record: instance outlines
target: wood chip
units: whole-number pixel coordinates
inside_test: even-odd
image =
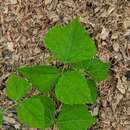
[[[126,87],[124,83],[120,78],[119,76],[118,79],[117,86],[116,86],[119,91],[123,94],[127,93],[126,92],[127,87]]]
[[[4,121],[5,121],[11,124],[15,124],[16,120],[15,122],[15,119],[10,117],[4,116]]]
[[[14,50],[13,46],[14,48],[13,43],[14,42],[7,42],[7,50],[8,48],[11,52],[12,51]]]
[[[92,113],[93,116],[97,116],[99,113],[99,107],[97,106],[98,107],[94,107]]]
[[[100,35],[100,37],[103,41],[104,40],[108,37],[109,33],[108,28],[107,30],[104,26]]]
[[[19,2],[16,0],[10,0],[11,4],[17,4]]]
[[[118,33],[113,33],[111,37],[111,38],[115,40],[116,39],[118,38]]]
[[[57,6],[58,2],[58,0],[53,0],[52,4],[51,5],[51,10],[55,10]]]
[[[54,22],[58,21],[59,20],[59,16],[54,12],[50,12],[48,15],[49,19],[53,21]]]
[[[128,107],[127,110],[127,115],[129,115],[130,117],[130,107]]]
[[[119,48],[120,48],[118,43],[114,43],[113,45],[113,49],[115,52],[119,52]]]
[[[75,7],[75,4],[73,0],[65,0],[64,4],[70,7]]]
[[[52,0],[45,0],[45,5],[51,4]]]
[[[113,112],[115,113],[116,109],[120,102],[123,98],[123,95],[121,94],[117,94],[116,97],[116,101],[112,101],[111,103]]]
[[[125,29],[130,29],[130,20],[126,20],[125,22],[124,20],[124,25]]]

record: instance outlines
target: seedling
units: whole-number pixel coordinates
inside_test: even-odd
[[[97,94],[96,89],[96,81],[106,80],[109,67],[109,64],[101,62],[96,56],[96,48],[94,43],[80,23],[79,19],[75,19],[67,25],[63,26],[57,25],[50,30],[46,35],[44,39],[45,46],[51,51],[54,56],[59,62],[63,63],[63,67],[57,68],[53,66],[49,65],[32,66],[32,67],[27,66],[18,68],[16,72],[10,75],[6,83],[6,93],[9,98],[15,101],[15,104],[11,107],[4,110],[4,112],[8,110],[14,106],[16,108],[18,119],[23,123],[33,128],[38,128],[41,130],[48,128],[52,128],[52,130],[55,125],[59,130],[85,130],[89,128],[94,124],[96,120],[90,113],[88,109],[88,105],[95,103]],[[28,95],[28,92],[32,89],[38,89],[38,94],[34,95]],[[3,114],[0,110],[0,123],[2,123],[2,118]]]

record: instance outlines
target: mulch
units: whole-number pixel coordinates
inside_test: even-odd
[[[50,54],[46,48],[44,47],[43,38],[46,32],[53,26],[57,24],[65,24],[74,18],[78,16],[81,22],[85,27],[88,32],[95,42],[97,49],[97,56],[102,60],[106,62],[111,62],[111,67],[108,80],[98,83],[98,97],[97,102],[92,108],[92,114],[97,116],[97,123],[89,130],[130,130],[130,1],[128,0],[0,0],[0,107],[5,108],[14,103],[6,97],[4,90],[5,86],[5,82],[10,74],[10,73],[15,71],[19,66],[28,65],[44,64],[48,64],[48,58]],[[17,120],[15,111],[11,110],[4,117],[4,121],[3,130],[13,130],[17,129],[28,130],[32,130],[22,125]]]

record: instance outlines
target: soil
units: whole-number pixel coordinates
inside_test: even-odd
[[[97,56],[102,60],[106,62],[111,62],[111,68],[109,74],[109,78],[105,81],[98,83],[98,97],[97,102],[92,108],[92,114],[97,116],[97,123],[89,130],[130,130],[130,1],[128,0],[0,0],[0,107],[5,108],[14,103],[6,97],[4,92],[5,88],[5,82],[11,72],[13,72],[20,66],[25,65],[44,64],[48,64],[48,58],[50,54],[46,48],[44,47],[43,38],[47,31],[53,26],[57,24],[65,24],[74,18],[78,16],[81,22],[85,27],[88,32],[95,42],[97,49]],[[4,117],[4,124],[2,130],[13,130],[17,129],[28,130],[33,130],[35,129],[30,129],[23,125],[18,122],[15,111],[11,109]]]

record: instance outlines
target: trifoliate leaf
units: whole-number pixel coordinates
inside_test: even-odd
[[[26,95],[29,90],[30,90],[31,86],[26,80],[21,77],[20,77],[13,73],[13,74],[10,75],[6,83],[6,93],[9,98],[13,100],[16,100],[20,99]]]
[[[95,103],[96,102],[97,94],[96,84],[95,81],[91,80],[87,80],[87,83],[90,89],[91,95],[92,103]]]
[[[45,111],[45,128],[48,128],[53,125],[54,121],[55,113],[55,107],[54,103],[51,98],[44,96],[34,96],[34,98],[36,98],[40,99],[44,107]]]
[[[93,123],[94,124],[95,122],[95,118],[91,116],[90,111],[89,113],[85,105],[76,105],[72,106],[66,105],[64,106],[63,107],[59,115],[57,125],[58,123],[59,130],[86,130],[86,129],[91,127]]]
[[[17,111],[17,113],[19,120],[23,123],[24,123],[29,126],[33,128],[45,128],[45,109],[40,99],[31,98],[27,100],[20,104],[16,107]]]
[[[80,74],[79,72],[75,71],[68,71],[64,73],[59,79],[55,89],[56,97],[62,102],[66,104],[80,104],[91,103],[92,101],[91,96],[90,89],[86,81],[85,77]]]
[[[2,126],[3,120],[3,112],[4,111],[0,110],[0,126]]]
[[[53,86],[54,85],[55,85],[57,79],[59,75],[59,74],[58,70],[54,67],[50,66],[35,66],[33,67],[23,67],[19,69],[19,72],[24,76],[32,83],[33,87],[37,88],[41,91],[43,92],[46,91],[50,90]]]
[[[90,72],[90,74],[93,78],[94,80],[98,81],[105,80],[106,79],[108,75],[108,71],[110,66],[110,64],[106,63],[104,63],[100,60],[98,58],[94,58],[89,60],[88,60],[78,63],[75,65],[78,69],[79,68],[85,69],[89,74]]]
[[[45,44],[47,48],[49,48],[56,57],[59,60],[64,63],[73,63],[78,62],[92,58],[96,53],[96,48],[92,40],[86,32],[85,30],[80,23],[78,19],[75,19],[67,25],[62,27],[63,26],[56,26],[54,27],[46,34],[45,39]]]

